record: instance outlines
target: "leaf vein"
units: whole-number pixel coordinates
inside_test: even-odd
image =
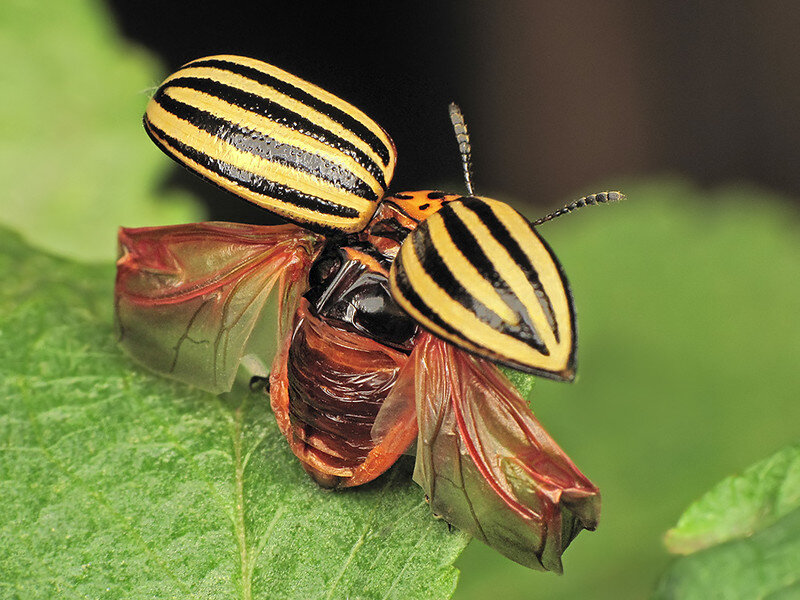
[[[398,470],[394,468],[390,474],[381,490],[372,510],[366,520],[366,524],[359,537],[353,545],[347,558],[333,581],[325,600],[332,600],[334,592],[341,580],[344,574],[354,559],[358,551],[363,544],[367,536],[372,529],[374,518],[378,511],[387,489],[389,488],[396,478]]]

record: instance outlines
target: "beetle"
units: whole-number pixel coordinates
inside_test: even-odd
[[[282,226],[214,222],[120,230],[115,297],[116,321],[122,349],[151,369],[215,393],[230,390],[241,361],[252,358],[251,347],[267,298],[277,296],[279,325],[268,385],[271,405],[281,431],[308,474],[324,488],[359,486],[380,476],[417,440],[414,480],[422,487],[433,513],[525,566],[561,572],[561,553],[581,529],[594,530],[599,519],[600,493],[550,438],[498,365],[562,381],[574,379],[576,334],[572,297],[562,267],[534,227],[581,206],[619,200],[619,192],[594,193],[532,223],[505,203],[473,195],[468,132],[459,108],[451,104],[450,112],[462,156],[468,195],[422,191],[386,194],[396,163],[396,148],[387,133],[361,111],[333,95],[272,65],[250,58],[225,55],[196,59],[169,76],[150,99],[143,121],[148,135],[166,154],[208,181],[287,220]]]

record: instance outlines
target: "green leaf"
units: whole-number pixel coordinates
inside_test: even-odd
[[[509,380],[517,389],[525,400],[529,403],[533,400],[536,378],[536,377],[518,370],[500,366],[500,369]]]
[[[684,600],[707,600],[711,599],[748,600],[759,598],[774,600],[800,598],[800,510],[795,510],[771,526],[759,531],[748,538],[733,541],[680,559],[674,563],[660,582],[653,598],[657,600],[679,599]]]
[[[447,598],[453,593],[458,573],[451,565],[468,538],[432,517],[419,488],[410,481],[413,462],[407,459],[371,485],[344,492],[324,492],[309,480],[281,437],[265,396],[240,389],[219,398],[154,376],[135,366],[116,346],[111,325],[113,268],[81,265],[42,254],[25,245],[16,234],[2,230],[0,238],[0,426],[0,597],[27,598]]]
[[[742,475],[728,478],[691,506],[681,518],[677,526],[666,534],[668,547],[674,552],[698,552],[676,560],[661,580],[654,597],[658,599],[707,599],[800,598],[800,444],[785,449],[747,469]]]
[[[120,226],[154,225],[199,220],[201,215],[185,194],[155,192],[171,165],[143,134],[140,119],[150,95],[148,90],[159,83],[160,72],[151,56],[117,37],[106,9],[99,1],[85,0],[27,2],[23,0],[2,0],[0,11],[3,34],[0,38],[0,81],[4,82],[0,100],[0,178],[3,182],[3,206],[0,222],[10,225],[37,246],[83,259],[113,259],[115,252],[115,231]]]
[[[750,467],[740,475],[727,478],[687,509],[680,519],[676,527],[668,531],[665,540],[668,548],[672,553],[687,554],[737,538],[745,537],[766,528],[794,510],[800,509],[800,444],[783,449],[769,458]]]

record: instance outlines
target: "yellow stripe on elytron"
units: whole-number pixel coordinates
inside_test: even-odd
[[[475,267],[454,244],[440,214],[436,213],[425,221],[431,241],[448,269],[465,290],[473,297],[477,299],[496,314],[506,323],[511,326],[517,326],[519,322],[519,316],[514,309],[509,306],[490,282],[485,279]]]
[[[473,234],[479,245],[504,281],[508,283],[510,289],[519,299],[526,308],[532,321],[532,325],[547,349],[553,353],[557,346],[555,337],[542,307],[536,298],[535,290],[522,269],[513,259],[499,241],[497,241],[486,226],[476,214],[461,204],[457,202],[449,205],[464,224]],[[536,244],[540,242],[531,236]],[[526,240],[526,244],[530,244],[530,240]]]
[[[168,112],[155,102],[151,102],[148,106],[146,114],[148,119],[157,127],[182,142],[213,158],[227,163],[241,169],[289,186],[302,193],[323,197],[327,200],[356,209],[361,213],[373,213],[377,203],[355,195],[290,167],[279,164],[238,149],[221,139],[204,131]],[[248,190],[247,194],[254,194]]]
[[[366,154],[376,165],[382,166],[382,161],[375,151],[361,138],[347,128],[322,113],[312,109],[305,104],[281,93],[270,87],[238,74],[214,67],[188,67],[177,72],[166,79],[162,86],[167,86],[172,79],[183,77],[195,77],[213,80],[256,95],[274,102],[326,129],[332,133],[351,143]],[[391,178],[396,160],[394,153],[389,145],[390,162],[389,166],[385,168],[387,183]],[[352,113],[353,107],[346,105],[345,112]]]
[[[382,197],[384,190],[373,176],[354,159],[346,154],[319,141],[258,114],[232,104],[220,98],[190,88],[176,87],[167,87],[163,92],[172,98],[233,122],[243,127],[264,133],[282,143],[290,144],[310,153],[319,155],[346,168],[363,181],[372,189],[378,198]]]
[[[572,323],[567,292],[557,265],[543,243],[532,244],[524,242],[532,237],[530,227],[516,211],[507,204],[490,199],[483,199],[489,203],[497,216],[528,257],[532,264],[536,266],[542,286],[551,303],[554,318],[558,326],[561,344],[568,349],[572,342]]]
[[[396,161],[396,156],[393,143],[386,132],[373,120],[359,109],[324,89],[270,64],[251,58],[225,55],[212,58],[234,62],[255,68],[284,81],[303,90],[329,104],[349,114],[377,136],[386,147],[390,157],[389,174],[393,171]]]
[[[340,230],[346,233],[351,233],[360,231],[364,228],[371,217],[371,213],[367,213],[360,217],[352,218],[325,214],[293,204],[265,194],[260,194],[242,187],[199,164],[183,154],[151,130],[150,134],[155,138],[177,158],[197,173],[220,186],[253,203],[276,213],[291,220],[322,225]]]
[[[498,331],[482,321],[473,313],[451,298],[430,276],[423,267],[417,255],[412,243],[403,243],[400,250],[402,265],[414,290],[439,317],[463,336],[465,340],[459,340],[462,345],[464,341],[514,362],[545,370],[558,372],[567,366],[567,357],[546,356],[537,351],[526,343]],[[424,323],[428,325],[429,319],[425,319]],[[445,309],[446,317],[442,314]]]
[[[393,298],[401,307],[408,314],[416,321],[432,331],[436,335],[455,344],[481,354],[486,354],[486,349],[476,346],[463,337],[455,336],[432,321],[412,304],[403,293],[396,280],[396,272],[393,268],[390,272],[390,288]]]

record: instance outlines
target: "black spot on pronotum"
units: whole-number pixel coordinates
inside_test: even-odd
[[[434,192],[429,192],[426,196],[430,199],[441,199],[445,197],[445,192],[436,191]]]
[[[430,207],[430,203],[425,203],[418,206],[419,210],[426,210]]]
[[[413,198],[413,196],[409,194],[399,193],[394,195],[395,197],[396,198],[404,200],[409,200]]]

